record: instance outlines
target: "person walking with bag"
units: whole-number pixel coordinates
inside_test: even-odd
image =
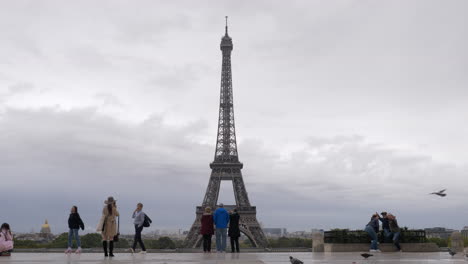
[[[229,226],[228,235],[230,238],[231,245],[231,249],[232,253],[236,252],[240,253],[239,244],[240,231],[239,224],[240,216],[238,213],[237,209],[234,209],[232,213],[230,215]]]
[[[84,229],[84,224],[78,213],[78,210],[76,205],[71,208],[71,212],[68,221],[69,230],[68,239],[68,249],[64,253],[68,254],[72,252],[72,244],[73,236],[76,240],[77,244],[77,250],[74,252],[77,254],[81,253],[82,249],[81,248],[81,243],[80,238],[78,233],[80,227],[83,231]]]
[[[111,196],[105,201],[105,205],[102,212],[102,216],[97,228],[97,232],[101,232],[103,243],[102,241],[103,248],[105,255],[105,257],[109,256],[114,257],[113,251],[114,247],[114,241],[118,240],[118,235],[119,235],[117,226],[117,222],[119,215],[116,204],[116,200]],[[109,255],[108,252],[108,245],[109,247]]]
[[[201,227],[200,234],[202,235],[203,239],[203,249],[205,253],[211,252],[211,242],[212,236],[214,233],[214,223],[213,218],[212,211],[211,207],[206,207],[201,219]]]
[[[142,211],[143,205],[142,203],[138,203],[136,209],[133,213],[132,218],[134,219],[135,233],[133,245],[130,250],[131,250],[132,254],[135,253],[135,250],[138,242],[140,244],[142,251],[139,253],[146,254],[146,249],[144,244],[142,240],[141,234],[144,227],[145,222],[145,218],[147,218],[146,214]]]

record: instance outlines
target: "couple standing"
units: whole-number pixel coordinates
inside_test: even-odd
[[[240,234],[239,223],[240,217],[236,208],[229,214],[222,203],[221,203],[213,215],[210,207],[205,207],[205,212],[202,217],[201,222],[201,230],[200,232],[203,237],[203,246],[204,252],[211,252],[211,238],[214,232],[216,234],[216,244],[217,252],[226,252],[226,246],[227,234],[230,238],[231,246],[231,252],[240,252],[239,245],[239,240]],[[214,231],[214,225],[217,229]],[[227,232],[228,226],[230,231]]]

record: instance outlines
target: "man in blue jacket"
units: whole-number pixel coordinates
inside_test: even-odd
[[[227,229],[229,221],[229,215],[226,209],[224,209],[224,205],[221,203],[218,208],[215,212],[213,216],[214,223],[216,227],[216,242],[217,252],[225,252],[226,248],[227,234]]]

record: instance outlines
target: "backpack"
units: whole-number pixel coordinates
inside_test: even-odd
[[[143,227],[150,227],[150,226],[152,222],[152,220],[145,214],[144,218]]]

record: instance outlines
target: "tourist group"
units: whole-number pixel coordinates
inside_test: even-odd
[[[380,216],[378,213],[373,214],[370,221],[366,226],[364,230],[370,235],[371,241],[370,252],[380,252],[378,245],[379,222],[380,221],[382,222],[382,226],[384,239],[384,242],[389,242],[387,241],[392,240],[397,250],[401,252],[401,248],[399,242],[400,234],[401,234],[399,226],[395,216],[391,214],[386,212],[382,212]]]
[[[217,252],[225,252],[227,236],[230,236],[232,252],[239,252],[239,239],[240,235],[239,222],[240,217],[236,209],[230,212],[225,209],[223,204],[220,204],[218,209],[213,213],[211,207],[206,207],[201,220],[201,226],[200,233],[203,238],[203,246],[204,252],[211,252],[211,238],[216,232],[216,244]],[[105,257],[113,257],[114,244],[119,238],[119,219],[120,215],[117,207],[116,200],[112,197],[108,197],[105,201],[101,217],[96,230],[102,237],[102,244]],[[144,204],[138,203],[134,211],[132,216],[135,229],[134,241],[130,251],[134,254],[138,243],[141,248],[140,253],[146,254],[146,249],[141,236],[144,227],[149,227],[152,221],[142,210]],[[85,226],[78,212],[78,206],[72,206],[68,221],[69,230],[68,237],[68,247],[65,253],[68,254],[72,253],[72,245],[73,239],[75,239],[77,248],[75,253],[81,253],[81,243],[79,235],[79,229],[84,230]],[[9,224],[5,223],[1,225],[0,240],[0,256],[9,256],[12,252],[14,243]]]

